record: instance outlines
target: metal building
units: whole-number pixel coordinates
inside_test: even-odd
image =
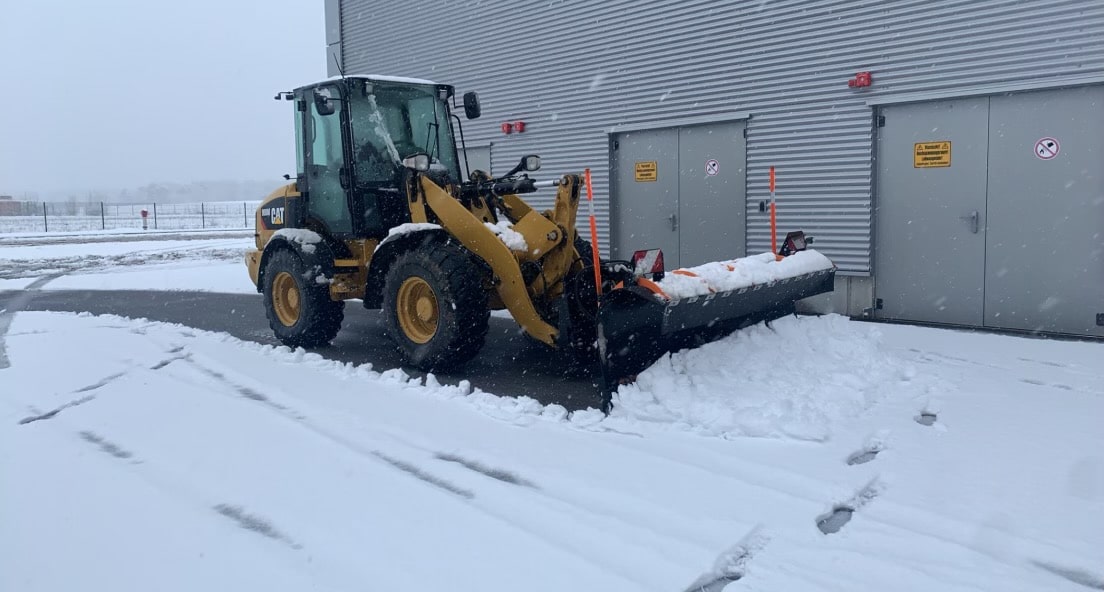
[[[781,229],[805,229],[840,268],[835,294],[817,307],[860,316],[1104,337],[1104,3],[1099,0],[679,0],[547,0],[417,1],[325,0],[329,73],[386,73],[429,78],[481,93],[484,117],[464,125],[471,165],[501,173],[528,152],[543,156],[545,176],[591,167],[595,177],[602,249],[619,257],[638,248],[663,248],[671,268],[768,249],[768,168],[778,168],[778,219]]]

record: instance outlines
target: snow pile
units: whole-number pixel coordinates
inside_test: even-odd
[[[764,253],[728,261],[712,262],[686,269],[675,270],[665,275],[659,285],[670,298],[677,299],[739,289],[832,268],[834,264],[825,256],[814,250],[805,250],[786,257],[778,262],[772,253]]]
[[[501,220],[496,224],[485,222],[485,226],[495,234],[511,251],[524,252],[528,250],[528,245],[523,235],[514,230],[512,223],[506,220]]]
[[[913,393],[919,388],[911,383],[916,371],[883,351],[878,328],[852,322],[841,316],[830,315],[822,317],[784,317],[773,322],[770,328],[761,323],[703,347],[667,355],[639,375],[636,383],[620,387],[615,399],[613,416],[672,424],[702,434],[726,437],[746,436],[791,438],[821,441],[829,438],[837,422],[860,415],[884,397]]]
[[[314,231],[303,229],[297,229],[285,228],[277,230],[274,234],[273,238],[280,237],[292,242],[299,244],[303,252],[310,254],[314,252],[317,244],[322,242],[322,237]]]

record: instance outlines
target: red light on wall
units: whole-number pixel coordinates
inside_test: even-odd
[[[517,121],[513,123],[514,129],[519,133],[524,133],[526,129],[526,123],[523,121]]]
[[[502,133],[507,134],[512,134],[514,126],[511,122],[505,122],[501,124]]]
[[[848,86],[851,88],[855,88],[868,87],[872,85],[872,77],[871,72],[867,71],[857,72],[856,76],[848,81]]]

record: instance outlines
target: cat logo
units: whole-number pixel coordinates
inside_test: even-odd
[[[270,216],[271,224],[276,225],[283,225],[284,209],[283,207],[274,207],[270,209]]]

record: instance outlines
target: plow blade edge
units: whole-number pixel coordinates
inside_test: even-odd
[[[600,345],[603,366],[604,394],[608,408],[609,398],[621,380],[632,377],[652,364],[666,353],[712,341],[735,330],[760,322],[768,321],[793,313],[796,301],[833,290],[835,269],[825,269],[772,282],[701,296],[667,300],[640,286],[630,286],[611,291],[602,297],[599,312],[600,335],[605,339]]]

